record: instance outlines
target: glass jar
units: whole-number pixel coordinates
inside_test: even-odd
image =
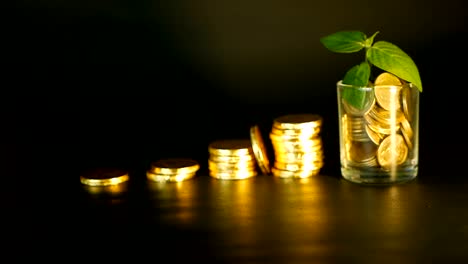
[[[406,182],[415,178],[418,173],[418,161],[419,135],[418,131],[419,121],[419,90],[409,82],[401,85],[385,85],[362,87],[344,84],[341,79],[337,85],[341,174],[343,178],[352,182],[363,184],[389,184]]]

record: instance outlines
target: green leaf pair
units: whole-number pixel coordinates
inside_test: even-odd
[[[340,53],[354,53],[365,49],[365,61],[353,67],[347,71],[343,79],[344,84],[359,86],[364,86],[368,85],[372,65],[383,70],[393,74],[398,77],[413,84],[422,92],[422,84],[418,69],[413,60],[402,50],[394,44],[384,41],[378,41],[374,43],[374,38],[379,32],[374,33],[369,39],[363,32],[357,31],[340,31],[324,37],[320,39],[321,43],[328,49],[333,52]]]

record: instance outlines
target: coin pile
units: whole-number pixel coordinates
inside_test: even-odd
[[[129,175],[127,171],[122,169],[107,167],[103,167],[101,168],[97,168],[89,170],[83,173],[80,177],[80,182],[85,185],[90,186],[108,186],[115,185],[129,181]]]
[[[101,195],[110,196],[115,198],[125,193],[128,189],[129,184],[128,183],[130,178],[127,170],[121,168],[111,167],[96,167],[83,172],[80,176],[80,181],[84,190],[89,194],[94,195]]]
[[[319,173],[324,164],[323,159],[323,154],[322,141],[320,134],[322,123],[322,117],[315,114],[292,114],[279,117],[274,120],[269,136],[273,147],[275,159],[271,172],[275,176],[283,178],[305,178],[316,175]]]
[[[226,139],[224,140],[217,140],[209,144],[208,148],[209,156],[208,163],[209,175],[217,179],[228,180],[237,180],[246,179],[257,175],[258,173],[256,169],[257,164],[250,139]]]
[[[377,77],[374,84],[374,92],[369,94],[366,99],[368,104],[362,109],[358,110],[343,100],[343,108],[345,111],[341,118],[343,136],[347,161],[350,165],[360,167],[379,167],[388,170],[404,163],[411,154],[409,154],[413,148],[413,141],[414,133],[411,122],[414,114],[413,111],[416,97],[413,94],[414,90],[404,81],[390,73],[384,72]]]
[[[148,180],[159,182],[179,182],[187,180],[192,178],[196,176],[196,174],[200,167],[198,162],[194,160],[186,158],[167,158],[165,159],[161,159],[151,163],[150,169],[146,173]]]

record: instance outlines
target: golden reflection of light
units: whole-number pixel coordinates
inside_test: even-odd
[[[401,195],[409,190],[414,190],[413,185],[394,185],[392,186],[388,186],[381,188],[369,188],[364,190],[363,203],[363,209],[367,212],[367,221],[373,224],[375,229],[381,231],[386,234],[390,234],[394,236],[399,235],[404,236],[411,214],[412,213],[407,211],[407,206],[408,202]]]
[[[395,233],[399,233],[405,225],[406,220],[406,216],[402,212],[401,206],[406,201],[402,201],[400,193],[403,186],[390,186],[387,191],[384,195],[385,199],[384,200],[384,205],[385,210],[383,210],[383,217],[382,221],[385,227],[391,229],[389,230]]]
[[[302,186],[302,184],[307,184],[313,181],[310,177],[306,178],[283,178],[278,180],[283,183],[300,184],[298,185]]]
[[[326,192],[323,185],[323,179],[319,178],[322,175],[317,175],[313,177],[292,179],[278,179],[280,186],[284,189],[284,193],[280,194],[284,197],[279,205],[285,205],[284,209],[287,213],[284,214],[289,216],[299,211],[293,211],[289,212],[290,208],[288,206],[294,206],[302,209],[300,215],[297,215],[299,221],[305,230],[308,230],[315,233],[325,229],[328,221],[328,215],[325,206],[327,197],[326,196]],[[313,225],[312,230],[308,225]],[[314,228],[318,226],[320,230]]]
[[[340,216],[340,212],[331,212],[336,199],[336,196],[330,196],[329,185],[333,179],[329,179],[322,175],[317,175],[316,177],[312,177],[300,179],[286,179],[276,178],[275,183],[277,187],[273,205],[275,211],[270,224],[274,226],[274,230],[282,231],[282,244],[286,254],[297,254],[309,256],[315,256],[319,254],[327,254],[327,249],[330,245],[326,244],[330,237],[334,235],[331,231],[335,222],[334,216]],[[299,245],[296,241],[302,241]]]
[[[396,95],[397,92],[399,92],[399,87],[393,87],[393,86],[389,88],[390,90],[390,97],[389,95],[390,101],[390,126],[391,130],[390,135],[390,151],[391,155],[390,170],[390,175],[392,182],[396,177],[396,169],[398,161],[397,144],[396,136],[397,130],[397,116],[396,116],[399,105],[398,97]]]
[[[240,180],[219,180],[213,179],[211,182],[211,195],[213,215],[215,219],[212,223],[216,223],[218,230],[222,230],[222,236],[231,243],[236,244],[247,244],[253,241],[257,235],[257,231],[254,224],[256,202],[255,183],[255,178]]]
[[[129,184],[128,182],[124,182],[119,184],[104,186],[93,186],[82,184],[83,189],[89,196],[92,199],[96,202],[101,203],[109,204],[113,205],[120,204],[125,201],[125,196],[128,192]]]
[[[96,186],[82,185],[83,187],[89,194],[94,195],[108,194],[113,195],[118,195],[123,193],[127,191],[128,189],[128,184],[127,182],[123,182],[118,184],[102,186]]]
[[[330,210],[336,201],[336,196],[330,196],[330,181],[322,179],[319,176],[301,179],[285,179],[274,177],[257,177],[241,181],[221,181],[212,179],[209,190],[210,206],[210,223],[223,243],[223,248],[229,248],[230,250],[219,249],[218,253],[223,255],[249,258],[253,256],[271,256],[272,250],[276,256],[314,256],[327,254],[329,237],[334,235],[333,228],[328,227],[334,223],[330,221]],[[265,247],[263,241],[273,241],[270,247]],[[341,216],[340,212],[335,212],[334,216]]]
[[[149,180],[147,181],[147,185],[152,197],[152,199],[156,206],[164,210],[169,209],[165,215],[168,219],[167,220],[175,224],[190,224],[197,220],[194,206],[197,195],[197,185],[195,179],[191,179],[177,182],[160,182]]]
[[[419,249],[420,238],[414,237],[414,232],[425,231],[420,229],[420,220],[417,219],[417,211],[421,208],[414,208],[414,202],[421,198],[416,185],[410,183],[406,185],[372,186],[360,186],[353,183],[344,182],[340,186],[340,191],[336,194],[341,197],[341,206],[332,210],[336,210],[335,214],[342,218],[335,227],[336,231],[342,234],[341,237],[362,237],[359,247],[371,252],[376,256],[383,253],[385,255],[389,254],[410,253],[415,247]],[[345,254],[349,254],[352,256],[354,252],[344,244],[340,250]],[[355,259],[351,259],[360,264],[362,261]]]
[[[258,173],[256,171],[249,169],[239,169],[234,172],[214,171],[215,170],[210,171],[210,176],[217,179],[221,181],[237,181],[246,180],[253,177],[257,176]]]

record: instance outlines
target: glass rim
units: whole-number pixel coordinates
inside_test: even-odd
[[[339,80],[337,83],[337,87],[345,87],[359,89],[373,89],[373,87],[365,86],[357,86],[349,84],[345,84],[344,85],[343,80]]]
[[[336,83],[337,85],[337,87],[345,87],[359,89],[372,89],[376,86],[357,86],[349,84],[344,84],[342,81],[344,80],[340,80]],[[401,88],[407,85],[407,86],[411,88],[415,88],[415,86],[411,83],[405,83],[407,84],[397,85],[379,85],[379,87],[396,88]]]

